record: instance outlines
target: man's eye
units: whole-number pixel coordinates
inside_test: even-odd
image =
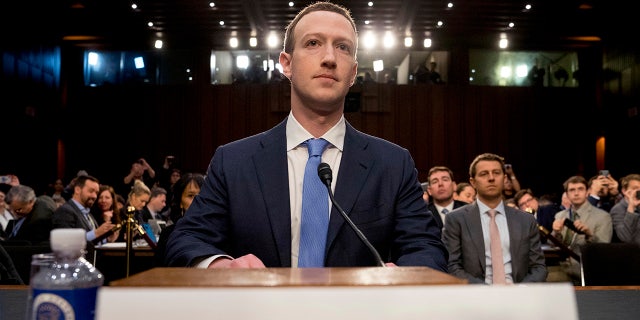
[[[318,41],[314,40],[309,40],[311,41],[308,41],[307,45],[310,46],[316,46],[318,45]]]

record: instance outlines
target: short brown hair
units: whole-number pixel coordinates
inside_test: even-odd
[[[586,179],[582,176],[573,176],[569,178],[563,183],[564,192],[565,191],[566,193],[569,184],[571,183],[574,184],[584,184],[584,185],[588,190],[589,186]]]
[[[469,174],[471,178],[475,177],[477,164],[481,161],[498,161],[501,165],[501,167],[504,173],[504,158],[496,154],[490,153],[484,153],[479,155],[472,161],[472,162],[469,168]]]
[[[284,44],[283,51],[288,54],[292,53],[295,45],[294,32],[297,25],[300,19],[311,12],[322,11],[335,12],[345,17],[350,23],[357,37],[357,29],[354,21],[351,15],[350,10],[340,5],[329,2],[317,2],[309,5],[300,11],[292,21],[288,25],[285,30]],[[355,43],[356,49],[354,52],[354,56],[356,56],[358,40]]]
[[[453,172],[452,170],[445,166],[434,166],[429,170],[427,178],[430,179],[431,175],[435,173],[436,172],[448,172],[452,181],[454,181],[454,177]]]
[[[640,181],[640,174],[630,174],[624,177],[620,180],[621,184],[621,188],[625,190],[628,188],[629,183],[631,180]]]

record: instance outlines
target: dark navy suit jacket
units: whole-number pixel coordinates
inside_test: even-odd
[[[219,147],[212,158],[203,187],[183,218],[179,220],[168,241],[166,262],[170,266],[192,266],[206,256],[222,254],[238,257],[251,253],[261,259],[267,267],[291,267],[291,220],[286,142],[286,120],[268,131]],[[347,122],[343,152],[335,188],[335,199],[374,246],[385,262],[393,262],[400,266],[426,266],[446,272],[448,255],[441,239],[441,233],[422,198],[422,189],[418,180],[414,162],[407,150],[389,142],[357,131]],[[325,267],[377,266],[375,258],[333,206],[330,218],[325,257]]]

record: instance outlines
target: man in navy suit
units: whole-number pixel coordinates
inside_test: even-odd
[[[500,156],[489,153],[478,155],[473,161],[469,169],[470,182],[478,192],[476,201],[447,214],[443,232],[443,239],[450,254],[449,263],[449,272],[457,277],[469,280],[469,283],[492,284],[493,268],[491,256],[489,227],[490,219],[487,213],[490,209],[497,211],[496,222],[500,235],[505,278],[506,283],[535,282],[545,282],[548,274],[541,246],[538,227],[533,215],[505,205],[502,196],[502,192],[505,180],[504,159]]]
[[[168,240],[166,261],[169,266],[196,266],[202,268],[233,267],[298,267],[303,176],[308,157],[307,146],[300,144],[311,138],[324,138],[329,144],[322,154],[322,160],[333,169],[332,187],[336,200],[371,243],[388,266],[425,266],[446,272],[448,254],[441,240],[441,233],[422,199],[422,191],[413,159],[407,150],[390,142],[356,131],[343,116],[345,98],[357,75],[357,35],[355,25],[348,10],[341,6],[326,2],[318,2],[303,9],[286,29],[284,48],[279,58],[284,74],[291,83],[291,112],[285,120],[268,131],[221,146],[216,151],[210,163],[202,189]],[[330,214],[323,265],[327,267],[376,266],[378,260],[345,221],[334,205]]]
[[[537,198],[534,195],[532,189],[522,189],[515,194],[514,199],[518,207],[523,211],[533,214],[539,226],[543,226],[547,231],[551,232],[553,223],[555,219],[555,214],[563,210],[558,205],[554,203],[546,205],[540,205]]]
[[[428,173],[428,191],[432,200],[428,205],[428,210],[432,213],[437,224],[442,229],[445,219],[447,213],[468,204],[458,200],[454,200],[453,196],[456,188],[456,183],[453,177],[453,171],[447,167],[443,166],[435,166],[430,169]]]

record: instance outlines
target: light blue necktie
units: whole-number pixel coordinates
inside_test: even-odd
[[[328,192],[325,186],[319,178],[317,168],[321,161],[321,156],[328,143],[325,139],[310,139],[303,143],[306,144],[309,152],[309,158],[306,165],[303,183],[302,211],[300,233],[300,241],[299,250],[298,267],[323,267],[329,218]]]

